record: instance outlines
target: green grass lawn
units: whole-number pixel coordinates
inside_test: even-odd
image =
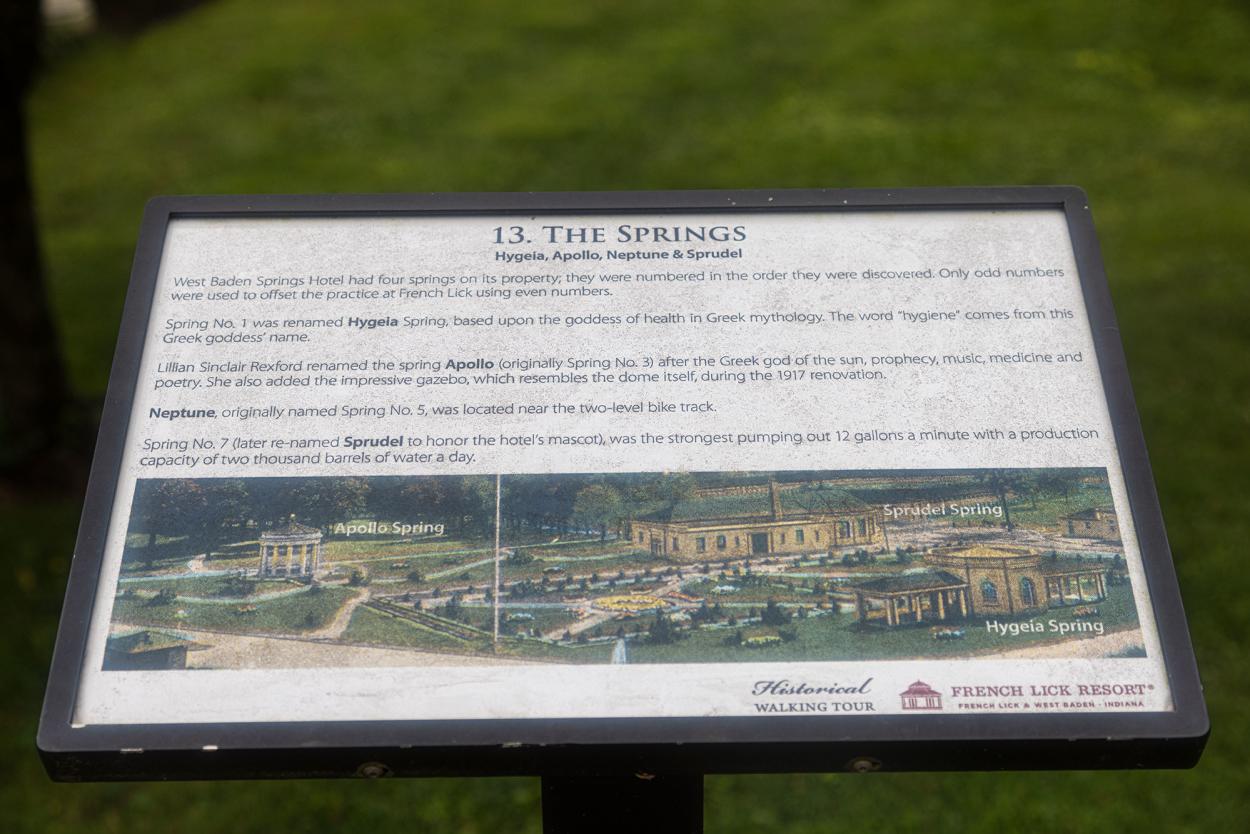
[[[480,642],[472,642],[449,635],[382,611],[361,605],[354,612],[343,639],[347,641],[387,646],[396,646],[462,654],[472,654],[482,649]]]
[[[327,565],[338,569],[340,575],[347,575],[351,569],[361,569],[373,580],[388,582],[387,593],[465,586],[466,582],[477,587],[490,583],[494,575],[493,548],[473,547],[466,543],[453,543],[446,549],[414,554],[405,549],[397,549],[385,556],[375,555],[374,543],[338,541],[327,544]],[[617,577],[620,571],[651,567],[656,572],[669,566],[649,555],[630,551],[622,552],[619,544],[614,548],[597,547],[590,556],[581,545],[579,554],[565,554],[561,551],[547,550],[529,560],[520,562],[506,558],[502,561],[501,578],[504,583],[529,579],[539,583],[545,576],[553,588],[563,580],[575,585],[571,577],[589,577],[597,573],[603,581]],[[407,578],[415,571],[421,575],[422,581],[413,582]]]
[[[253,596],[300,588],[299,583],[283,580],[251,580],[237,582],[221,576],[187,576],[174,579],[163,579],[158,576],[152,578],[142,577],[124,577],[119,584],[119,591],[128,590],[142,594],[153,594],[167,588],[182,596],[199,597],[222,597]]]
[[[801,661],[872,659],[926,658],[1012,650],[1053,641],[1056,635],[1049,633],[1005,637],[989,633],[982,620],[972,620],[962,625],[966,636],[960,640],[936,641],[926,627],[883,628],[859,626],[854,613],[840,612],[792,619],[784,629],[795,631],[796,639],[760,648],[746,648],[724,643],[737,629],[726,626],[689,631],[684,639],[665,645],[631,644],[630,661],[640,663]],[[1127,586],[1112,589],[1108,599],[1098,603],[1099,619],[1108,633],[1136,625],[1137,617]],[[1072,622],[1073,608],[1059,608],[1031,619],[1040,621]],[[780,634],[778,628],[752,623],[741,628],[745,637]],[[743,613],[732,609],[728,613]]]
[[[198,555],[205,555],[204,569],[209,570],[224,570],[255,566],[259,562],[258,545],[255,540],[242,542],[217,542],[205,543],[186,536],[176,537],[156,536],[149,551],[148,535],[141,533],[129,533],[126,538],[122,567],[122,574],[180,573],[188,570],[188,561]]]
[[[483,632],[483,639],[477,640],[460,638],[367,606],[360,606],[353,614],[347,630],[343,636],[344,640],[383,646],[395,646],[462,655],[475,654],[550,661],[564,663],[603,663],[610,657],[611,649],[602,645],[586,647],[553,645],[537,639],[502,638],[497,650],[493,649],[489,632]],[[491,621],[479,616],[471,616],[464,620],[480,628],[489,630]]]
[[[818,595],[803,587],[800,579],[786,580],[780,576],[762,575],[763,583],[743,587],[741,578],[731,576],[725,579],[702,579],[683,585],[682,592],[697,597],[706,597],[708,604],[749,603],[764,604],[771,598],[780,603],[790,602],[811,605],[827,598],[827,594]],[[714,588],[731,586],[737,590],[716,592]]]
[[[493,552],[493,546],[483,541],[475,540],[470,541],[452,540],[414,541],[405,539],[373,540],[364,538],[328,540],[324,546],[324,559],[327,564],[340,561],[355,562],[415,559],[423,569],[439,557],[446,557],[454,560],[465,559],[471,556],[477,558]]]
[[[1061,519],[1065,515],[1092,507],[1106,507],[1112,505],[1112,497],[1109,489],[1084,490],[1066,498],[1059,496],[1044,496],[1035,500],[1023,499],[1010,502],[1009,507],[1013,523],[1022,526],[1035,526],[1053,535],[1058,530],[1063,529]]]
[[[286,596],[244,604],[235,602],[193,601],[180,598],[166,604],[155,604],[149,599],[122,597],[115,601],[112,621],[134,625],[146,625],[259,633],[297,634],[321,628],[329,622],[355,590],[342,587],[321,587],[315,591],[306,590]],[[254,606],[254,610],[240,611],[245,606]]]
[[[544,633],[574,624],[578,618],[570,608],[530,607],[509,605],[501,609],[501,623],[505,628],[510,627],[513,632],[520,627],[527,632],[535,628]],[[491,630],[494,616],[492,607],[485,605],[467,605],[464,609],[461,619],[479,628]]]
[[[316,0],[221,0],[129,41],[100,37],[60,50],[33,93],[30,112],[35,189],[52,296],[75,389],[97,401],[103,394],[143,202],[161,193],[486,190],[1077,183],[1090,197],[1213,718],[1214,734],[1202,764],[1192,772],[741,776],[708,779],[708,831],[804,834],[870,824],[895,833],[1237,831],[1250,825],[1250,775],[1242,759],[1250,743],[1250,608],[1245,590],[1245,543],[1250,540],[1250,491],[1246,470],[1250,411],[1250,234],[1250,18],[1244,4],[1002,3],[989,0],[731,3],[462,2],[444,5]],[[539,830],[537,783],[529,780],[448,780],[370,783],[52,785],[34,755],[33,738],[80,506],[79,496],[13,499],[0,507],[5,576],[0,663],[7,672],[0,723],[0,830],[17,832],[379,832],[531,832]]]

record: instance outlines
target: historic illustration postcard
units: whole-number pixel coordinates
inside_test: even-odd
[[[137,484],[103,666],[106,670],[273,668],[384,665],[743,663],[941,658],[1125,658],[1145,655],[1111,492],[1102,469],[965,470],[961,471],[660,473],[336,478],[148,479]]]

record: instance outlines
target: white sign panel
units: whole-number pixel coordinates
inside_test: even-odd
[[[834,212],[829,211],[410,216],[174,217],[165,235],[73,716],[75,725],[441,719],[1168,712],[1172,698],[1067,220],[1058,209]]]

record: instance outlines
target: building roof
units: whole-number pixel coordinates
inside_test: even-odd
[[[815,515],[852,513],[869,510],[870,506],[843,489],[817,484],[806,484],[798,487],[767,486],[730,492],[712,491],[697,491],[687,498],[643,516],[643,520],[666,522],[682,522],[803,520]],[[773,517],[772,492],[775,488],[781,508],[780,520]]]
[[[166,633],[141,630],[127,634],[108,637],[107,650],[130,655],[135,655],[153,651],[159,651],[179,647],[191,648],[197,646],[192,641]]]
[[[905,691],[899,694],[905,696],[909,695],[922,696],[937,696],[941,694],[930,687],[927,683],[917,680],[910,685]]]
[[[1101,559],[1081,560],[1070,558],[1062,557],[1058,558],[1044,558],[1041,563],[1041,574],[1052,576],[1057,575],[1106,573],[1113,565]]]
[[[967,582],[962,578],[945,571],[924,571],[878,578],[855,584],[852,590],[887,594],[938,590],[956,587],[967,587]]]
[[[1014,559],[1024,557],[1035,557],[1039,555],[1038,551],[1030,548],[1012,545],[972,545],[935,548],[932,552],[933,557],[953,557],[963,559]]]
[[[261,533],[261,538],[281,538],[294,537],[319,538],[323,535],[319,528],[307,526],[296,521],[293,515],[282,524]]]

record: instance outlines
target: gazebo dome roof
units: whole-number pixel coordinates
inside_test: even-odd
[[[1003,548],[988,546],[976,546],[957,551],[959,555],[974,558],[1001,558],[1007,556],[1011,556],[1022,555],[1020,551],[1008,550]]]
[[[910,685],[901,695],[906,695],[929,696],[940,695],[940,693],[933,689],[925,682],[917,680]]]
[[[966,546],[954,546],[937,548],[932,551],[933,555],[955,557],[962,559],[984,559],[988,560],[1015,559],[1040,555],[1039,551],[1032,548],[1015,545],[985,544]]]
[[[262,532],[260,536],[261,540],[268,539],[322,539],[322,533],[320,529],[299,523],[292,515],[286,522],[281,525]]]

